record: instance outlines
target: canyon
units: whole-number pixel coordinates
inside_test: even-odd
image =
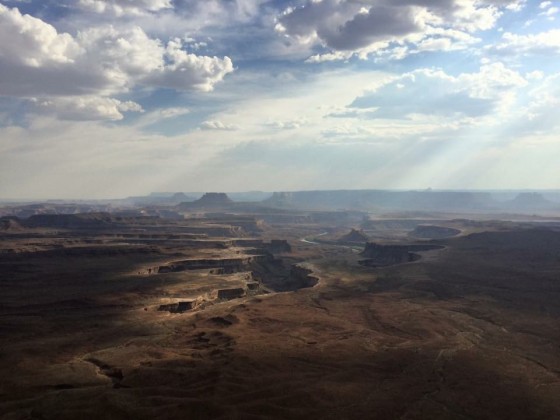
[[[560,220],[553,215],[496,217],[492,214],[383,212],[359,209],[309,209],[313,201],[300,208],[265,208],[261,202],[239,202],[220,194],[208,196],[201,205],[185,206],[174,199],[160,209],[149,207],[69,214],[18,215],[18,207],[0,220],[0,419],[149,418],[245,419],[330,418],[548,419],[560,416],[558,400],[560,288]],[[315,194],[325,205],[328,194]]]

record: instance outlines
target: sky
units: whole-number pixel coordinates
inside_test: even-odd
[[[500,0],[7,0],[0,0],[0,199],[115,198],[161,191],[273,191],[338,189],[560,189],[560,1]]]

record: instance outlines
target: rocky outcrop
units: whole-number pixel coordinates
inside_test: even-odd
[[[296,290],[304,288],[314,287],[319,281],[318,277],[312,275],[313,271],[307,268],[303,267],[299,265],[293,265],[291,268],[289,277],[286,283],[286,290]]]
[[[246,283],[247,289],[251,291],[258,291],[260,287],[260,283],[255,281],[250,281]]]
[[[227,289],[219,289],[217,294],[217,298],[220,299],[228,300],[240,298],[244,296],[245,294],[245,289],[243,288],[229,288]]]
[[[184,300],[186,301],[181,301],[169,304],[163,304],[159,306],[158,311],[167,311],[173,313],[182,313],[194,309],[196,305],[196,300]]]

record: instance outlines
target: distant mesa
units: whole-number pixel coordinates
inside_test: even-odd
[[[263,204],[274,207],[281,208],[292,207],[294,199],[293,193],[287,192],[274,192],[270,198],[263,200]]]
[[[196,198],[189,196],[182,192],[176,192],[174,193],[152,193],[147,196],[141,196],[129,197],[125,200],[135,205],[167,206],[171,206],[179,204],[183,202],[194,201]]]
[[[460,230],[453,228],[439,226],[427,225],[418,225],[413,231],[409,233],[409,237],[410,236],[421,239],[441,239],[448,238],[459,235],[461,232]]]
[[[185,194],[181,192],[177,192],[171,196],[171,201],[182,202],[187,201],[191,201],[191,198],[189,197]]]
[[[508,202],[508,206],[513,209],[520,210],[539,210],[550,209],[559,206],[553,202],[546,199],[542,194],[534,192],[525,192],[519,194],[512,200]]]
[[[317,210],[326,211],[352,210],[358,211],[371,210],[421,212],[441,212],[462,213],[470,211],[476,213],[486,212],[491,213],[507,211],[513,211],[531,214],[538,211],[560,210],[560,204],[556,200],[560,198],[560,194],[550,192],[543,194],[536,192],[521,192],[513,199],[510,192],[458,191],[413,191],[367,190],[325,190],[316,191],[274,192],[271,197],[262,201],[263,206],[281,209]]]
[[[362,244],[368,242],[369,238],[365,233],[361,230],[352,229],[348,234],[344,235],[338,239],[338,242],[345,242],[358,243]]]
[[[209,192],[204,194],[201,198],[195,201],[191,202],[184,202],[179,204],[178,208],[183,210],[192,209],[213,209],[226,208],[231,206],[234,202],[228,197],[226,193]]]
[[[270,198],[263,201],[264,205],[277,208],[291,208],[321,210],[346,210],[351,209],[355,210],[378,209],[398,210],[403,209],[418,211],[465,211],[466,209],[481,210],[493,209],[496,203],[491,194],[487,192],[447,191],[400,191],[378,190],[323,190],[315,191],[275,192]]]
[[[204,194],[200,199],[195,201],[194,203],[205,204],[205,205],[212,204],[228,204],[233,202],[227,195],[226,193],[220,193],[210,192]]]

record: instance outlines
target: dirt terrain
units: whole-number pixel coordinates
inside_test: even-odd
[[[370,241],[368,259],[383,255],[383,267],[363,266],[365,247],[336,243],[341,233],[361,228],[352,222],[335,226],[322,215],[290,217],[286,214],[265,224],[229,215],[170,221],[154,218],[107,219],[107,215],[66,218],[3,222],[0,234],[0,418],[5,419],[74,419],[78,418],[133,419],[299,419],[543,419],[560,418],[560,282],[560,227],[553,223],[545,224],[439,219],[436,225],[462,232],[457,237],[419,240],[408,235],[426,221],[395,218],[369,221],[361,226]],[[400,258],[411,251],[420,258]]]

